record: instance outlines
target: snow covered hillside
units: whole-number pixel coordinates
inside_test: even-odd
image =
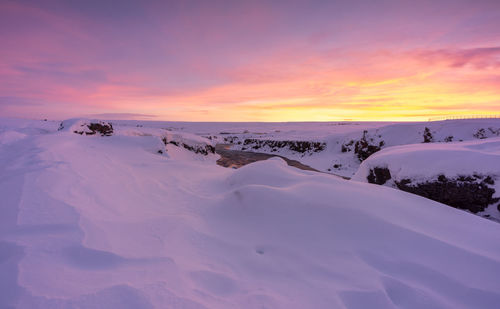
[[[435,143],[406,145],[387,148],[375,154],[362,163],[353,180],[375,183],[393,187],[409,192],[415,193],[459,208],[466,209],[485,216],[500,219],[500,137],[457,143]]]
[[[61,131],[59,122],[0,119],[0,308],[384,308],[497,308],[500,301],[500,224],[496,223],[415,195],[383,186],[345,180],[332,175],[300,170],[288,166],[279,158],[254,163],[236,170],[216,166],[217,154],[198,152],[194,149],[209,149],[216,141],[189,134],[211,125],[193,123],[191,129],[162,128],[165,124],[151,125],[128,122],[113,122],[111,134],[85,134],[108,129],[92,125],[93,121],[75,120],[64,122]],[[85,131],[76,134],[75,125]]]
[[[185,130],[209,136],[220,143],[228,143],[233,144],[233,149],[283,155],[288,158],[297,160],[319,170],[344,176],[351,177],[357,170],[361,162],[374,153],[382,149],[393,146],[420,143],[443,143],[483,139],[500,136],[500,119],[474,119],[470,120],[451,120],[435,122],[403,123],[369,123],[358,122],[306,123],[268,123],[262,124],[248,123],[246,127],[241,124],[182,124],[170,123],[171,127],[177,130]]]

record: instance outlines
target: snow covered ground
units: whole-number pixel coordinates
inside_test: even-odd
[[[387,186],[397,187],[398,183],[405,179],[414,185],[426,182],[440,182],[439,178],[459,180],[462,190],[466,190],[462,183],[481,183],[485,187],[491,187],[495,192],[492,197],[496,199],[481,215],[487,215],[500,220],[500,215],[498,199],[500,195],[500,137],[491,138],[464,142],[415,144],[390,147],[374,154],[362,163],[359,169],[352,179],[367,182],[370,174],[377,168],[387,168],[391,177],[382,183]],[[478,192],[473,193],[479,197]]]
[[[359,156],[356,152],[356,144],[365,136],[366,144],[376,146],[383,149],[392,146],[423,143],[424,141],[441,143],[474,140],[500,136],[500,119],[472,119],[470,120],[453,120],[434,122],[395,123],[373,122],[342,122],[308,123],[165,123],[148,123],[147,126],[166,127],[176,130],[194,133],[206,136],[212,136],[215,141],[220,142],[234,143],[233,149],[278,154],[301,162],[319,170],[349,177],[355,174],[360,164]],[[291,150],[288,146],[278,147],[256,144],[255,140],[266,141],[288,141],[325,143],[325,148],[320,151],[307,151],[303,153]]]
[[[181,124],[182,129],[171,123],[114,122],[112,136],[74,134],[72,128],[83,125],[80,120],[67,122],[68,126],[60,130],[59,122],[0,119],[0,275],[0,307],[37,308],[497,308],[500,301],[500,224],[470,214],[421,197],[386,187],[346,180],[330,175],[294,169],[277,158],[251,164],[236,170],[216,166],[216,154],[203,155],[167,142],[175,139],[191,146],[215,142],[188,134],[209,135],[236,128],[241,131],[278,130],[288,139],[293,135],[310,140],[321,135],[327,140],[333,132],[318,129],[319,124],[308,126],[303,135],[296,124],[275,124],[248,126],[241,124]],[[355,136],[366,129],[384,131],[382,124],[356,125],[321,125],[333,127]],[[332,138],[327,146],[336,145]]]

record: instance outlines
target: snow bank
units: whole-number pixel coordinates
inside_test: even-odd
[[[114,124],[117,134],[107,138],[85,138],[80,135],[54,131],[46,134],[29,134],[24,138],[0,149],[0,194],[2,198],[0,222],[0,307],[37,308],[349,308],[496,308],[500,302],[500,224],[495,223],[414,195],[384,187],[344,180],[328,175],[298,170],[285,165],[280,158],[250,164],[237,170],[221,168],[212,162],[174,158],[151,152],[161,142],[158,135],[129,135],[117,133],[121,130],[142,130]],[[150,128],[150,133],[161,132],[161,128]],[[18,131],[14,124],[9,124],[10,131]]]
[[[399,188],[402,181],[416,185],[426,182],[442,182],[447,179],[460,180],[462,188],[465,182],[481,183],[485,180],[484,186],[492,187],[495,191],[494,197],[500,197],[500,137],[458,143],[434,143],[397,146],[385,149],[375,154],[362,163],[359,169],[352,179],[359,181],[368,182],[371,174],[372,182]],[[375,173],[377,168],[388,170],[390,174],[382,177],[386,179],[377,181]],[[500,219],[499,213],[495,204],[490,206],[486,213]],[[482,198],[476,191],[477,198]],[[472,177],[468,182],[466,177]]]

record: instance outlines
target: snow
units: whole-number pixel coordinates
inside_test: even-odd
[[[359,140],[366,132],[366,136],[373,139],[373,144],[378,145],[381,140],[385,147],[420,143],[424,141],[423,135],[426,127],[431,134],[433,142],[460,141],[476,140],[480,138],[490,138],[500,136],[500,119],[471,119],[471,120],[401,123],[368,122],[344,123],[285,123],[267,124],[257,128],[254,124],[249,124],[250,129],[244,130],[240,127],[230,128],[228,124],[224,128],[229,134],[217,136],[221,142],[224,137],[235,136],[242,142],[247,138],[267,140],[290,140],[324,142],[327,146],[324,151],[304,154],[291,151],[286,148],[274,150],[269,147],[262,147],[255,150],[243,143],[234,145],[233,149],[240,149],[244,147],[248,150],[282,155],[288,158],[297,160],[318,170],[333,173],[339,175],[350,177],[356,172],[361,162],[352,151],[344,153],[341,150],[343,144]],[[202,130],[201,124],[194,126],[176,126],[185,130],[193,129]],[[216,134],[217,130],[207,124],[203,130]]]
[[[113,122],[113,136],[87,136],[57,129],[58,122],[0,120],[1,133],[9,141],[0,143],[0,193],[2,197],[0,223],[0,307],[37,308],[496,308],[500,300],[500,225],[432,201],[386,187],[346,180],[330,175],[295,169],[277,158],[251,164],[236,170],[215,165],[215,155],[209,158],[172,145],[161,155],[157,150],[166,148],[161,139],[164,134],[173,134],[184,140],[207,141],[184,133],[193,133],[206,124],[192,124],[198,128],[168,132],[158,125],[139,127],[133,122]],[[463,149],[472,149],[485,155],[495,153],[498,146],[464,143]]]
[[[469,175],[478,174],[487,175],[491,174],[496,175],[500,175],[500,137],[480,140],[455,143],[437,143],[415,144],[390,147],[374,154],[362,163],[359,169],[352,179],[360,181],[366,180],[370,169],[377,166],[387,166],[390,170],[392,175],[397,179],[409,178],[420,179],[428,179],[436,176],[442,174],[448,177],[454,177],[460,175]]]
[[[453,143],[434,143],[416,144],[390,147],[374,154],[362,163],[356,174],[352,178],[352,180],[366,182],[371,169],[378,167],[387,167],[391,174],[391,180],[384,185],[393,186],[395,181],[400,181],[404,179],[410,179],[418,183],[436,179],[440,174],[450,178],[455,178],[459,176],[471,176],[476,175],[491,176],[495,183],[492,187],[495,191],[494,197],[500,197],[500,137]],[[495,205],[491,205],[484,213],[500,220],[500,213]]]
[[[26,134],[14,131],[7,131],[5,132],[0,132],[0,144],[9,144],[17,141],[22,139],[26,137]]]
[[[354,176],[360,165],[360,161],[352,151],[343,154],[341,150],[343,144],[360,139],[366,130],[368,137],[373,138],[375,143],[384,142],[384,148],[393,146],[422,143],[426,127],[431,134],[433,142],[460,141],[465,141],[496,137],[500,137],[500,119],[471,119],[467,120],[450,120],[431,122],[412,122],[402,123],[380,122],[295,122],[273,123],[228,123],[145,121],[117,120],[112,122],[124,131],[135,132],[153,132],[169,130],[173,132],[184,133],[189,133],[199,136],[210,136],[215,143],[228,143],[232,138],[243,143],[232,145],[232,149],[240,150],[244,147],[253,151],[280,155],[300,162],[321,171],[348,177]],[[291,151],[287,148],[275,149],[264,147],[255,150],[243,144],[244,139],[257,139],[279,141],[287,140],[294,141],[308,141],[326,143],[326,148],[322,151],[303,154]]]

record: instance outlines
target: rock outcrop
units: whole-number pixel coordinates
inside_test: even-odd
[[[81,124],[79,129],[76,129],[72,132],[74,133],[82,135],[94,135],[99,134],[102,136],[111,136],[113,133],[113,128],[112,124],[107,122],[101,121],[97,122],[85,123]]]

